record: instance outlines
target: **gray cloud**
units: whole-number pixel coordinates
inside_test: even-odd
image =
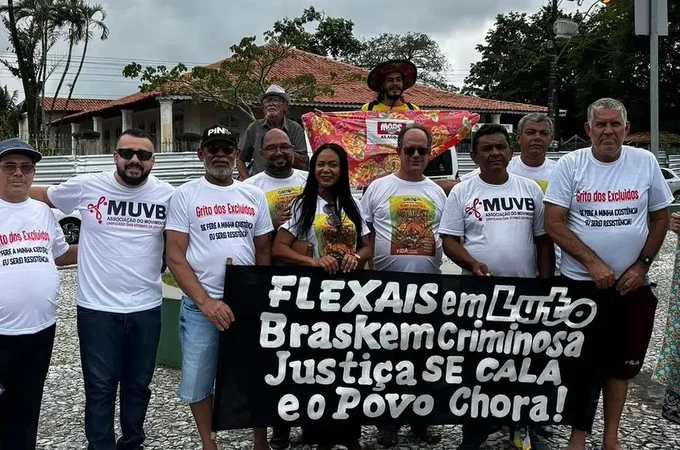
[[[341,2],[326,0],[268,0],[233,2],[218,0],[111,0],[105,6],[108,14],[106,22],[111,31],[109,39],[103,42],[97,40],[91,43],[86,64],[76,89],[76,96],[121,96],[135,91],[138,84],[121,78],[120,73],[126,62],[141,61],[149,65],[164,61],[168,67],[179,61],[190,63],[205,63],[219,60],[228,56],[230,46],[236,44],[244,36],[261,36],[277,20],[285,16],[295,17],[311,4],[331,16],[348,18],[354,22],[356,35],[367,37],[385,32],[402,33],[413,31],[428,33],[438,41],[453,64],[455,71],[455,80],[460,81],[470,66],[479,57],[474,46],[481,41],[497,15],[511,10],[534,12],[547,0],[424,0],[416,3],[411,0],[394,0],[390,2],[363,0],[348,0]],[[9,77],[6,69],[0,69],[0,82],[21,91],[20,82]],[[63,43],[55,48],[54,53],[65,53],[67,49]],[[573,2],[563,0],[563,6],[573,10]],[[7,37],[0,38],[0,48],[6,48]],[[48,86],[48,92],[56,86],[56,78]]]

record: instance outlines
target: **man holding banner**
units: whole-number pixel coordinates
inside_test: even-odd
[[[167,260],[169,268],[184,293],[180,315],[180,341],[182,353],[182,371],[178,394],[180,399],[190,404],[202,442],[203,450],[217,450],[212,434],[212,400],[217,367],[220,333],[228,329],[235,318],[229,306],[222,301],[224,293],[225,261],[229,258],[237,265],[270,266],[270,233],[273,229],[265,195],[259,188],[233,180],[232,176],[236,155],[237,141],[227,128],[216,125],[205,130],[198,156],[204,164],[206,172],[204,177],[187,183],[178,188],[170,203],[167,231]],[[254,432],[255,450],[267,450],[266,429],[260,428]]]
[[[442,261],[442,244],[438,233],[439,223],[447,200],[444,191],[431,180],[422,175],[427,165],[432,139],[428,129],[420,125],[415,124],[402,127],[397,140],[397,153],[400,159],[400,167],[397,172],[372,182],[362,198],[362,210],[373,237],[373,269],[412,273],[427,273],[440,274]],[[391,447],[397,444],[398,426],[379,427],[378,442],[382,446]],[[421,440],[429,444],[437,443],[441,438],[440,434],[432,432],[428,427],[411,424],[412,431]]]
[[[480,166],[480,174],[455,186],[447,198],[439,232],[442,236],[444,253],[461,267],[464,275],[535,278],[537,271],[540,278],[547,279],[553,277],[555,268],[553,243],[543,228],[543,194],[539,186],[534,181],[508,173],[507,168],[512,157],[507,130],[501,124],[483,125],[473,136],[471,157]],[[463,441],[457,450],[476,450],[486,441],[492,430],[486,425],[463,425]],[[533,450],[548,449],[534,431],[530,429],[529,436],[525,436],[522,445],[530,444]]]
[[[619,450],[618,427],[626,400],[629,380],[638,374],[642,366],[653,329],[657,301],[646,275],[665,238],[668,224],[668,207],[674,199],[663,177],[657,160],[651,152],[622,145],[630,127],[625,106],[615,99],[603,98],[590,105],[585,129],[591,139],[592,147],[571,152],[558,160],[545,196],[546,230],[563,251],[561,267],[562,276],[568,279],[593,281],[601,291],[600,300],[616,299],[617,309],[609,320],[610,358],[604,363],[608,370],[603,392],[604,412],[603,450]],[[585,449],[586,431],[573,427],[568,450],[581,450]]]

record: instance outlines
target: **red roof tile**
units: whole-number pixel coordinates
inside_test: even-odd
[[[317,97],[311,105],[321,107],[328,106],[349,107],[359,107],[375,98],[375,93],[369,89],[364,81],[356,79],[356,74],[365,78],[369,74],[367,70],[303,51],[294,50],[290,59],[277,63],[271,70],[269,79],[294,77],[303,74],[311,74],[315,76],[318,83],[330,85],[334,91],[333,95]],[[434,109],[457,109],[468,110],[472,112],[509,113],[547,112],[547,107],[487,99],[436,89],[428,86],[417,84],[405,92],[405,99],[421,108]],[[155,93],[135,93],[98,107],[69,116],[65,119],[77,119],[93,115],[99,111],[123,107],[148,99],[159,94]],[[205,66],[209,68],[217,68],[224,60]],[[293,101],[297,105],[310,105],[309,103]],[[355,79],[348,79],[353,75]]]
[[[107,105],[113,101],[108,99],[71,98],[68,103],[68,111],[78,112],[93,109]],[[66,104],[66,98],[56,98],[53,109],[52,106],[53,98],[43,98],[43,110],[48,111],[52,110],[57,111],[64,111]]]

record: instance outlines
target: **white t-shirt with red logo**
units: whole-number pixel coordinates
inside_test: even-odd
[[[231,257],[233,265],[254,265],[256,261],[254,238],[271,232],[273,228],[265,195],[259,187],[234,180],[230,186],[220,186],[209,183],[204,177],[184,184],[178,188],[171,201],[167,229],[190,235],[186,257],[207,295],[215,299],[222,299],[224,292],[224,281],[226,260]]]
[[[65,214],[78,210],[82,216],[78,250],[78,286],[76,299],[79,306],[94,310],[117,313],[129,313],[147,310],[162,305],[161,269],[164,244],[163,235],[167,218],[169,201],[174,191],[173,187],[151,175],[142,186],[132,188],[124,186],[117,181],[112,170],[100,173],[77,176],[62,184],[48,187],[47,194],[50,202]]]
[[[430,179],[414,182],[403,180],[392,174],[372,182],[362,197],[361,203],[365,219],[368,223],[372,223],[375,231],[374,266],[376,270],[384,270],[419,273],[441,273],[442,255],[442,242],[438,231],[446,200],[445,192]]]
[[[569,209],[564,223],[572,232],[613,270],[618,279],[639,257],[648,236],[648,213],[665,209],[673,200],[673,196],[663,176],[658,163],[653,154],[646,150],[623,146],[618,160],[608,163],[600,162],[593,156],[591,148],[585,148],[570,153],[560,158],[554,171],[544,201]],[[562,274],[569,278],[580,280],[591,280],[587,269],[579,262],[563,251],[561,269]]]
[[[20,203],[10,203],[0,200],[0,275],[0,335],[15,335],[34,334],[49,327],[55,323],[55,317],[59,287],[59,276],[54,260],[64,254],[68,249],[63,233],[50,208],[43,203],[30,199]]]
[[[534,237],[544,235],[544,212],[542,191],[536,182],[510,173],[508,181],[501,185],[488,184],[479,177],[473,177],[454,186],[447,199],[439,231],[441,235],[463,236],[463,245],[473,258],[487,265],[492,275],[535,278],[537,275]],[[463,269],[462,274],[470,274],[468,270]]]
[[[293,169],[293,173],[288,178],[278,178],[270,176],[265,172],[261,172],[243,181],[244,183],[254,185],[258,187],[264,192],[269,208],[271,219],[275,220],[277,209],[284,207],[289,206],[291,201],[301,193],[307,180],[308,172]]]

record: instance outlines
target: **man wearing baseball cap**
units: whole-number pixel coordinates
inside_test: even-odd
[[[225,126],[215,125],[205,130],[198,156],[205,166],[205,176],[186,183],[177,189],[170,202],[167,230],[167,264],[183,294],[180,315],[180,339],[182,359],[181,378],[177,393],[179,398],[190,405],[202,443],[203,450],[217,450],[212,434],[212,401],[218,361],[219,333],[229,328],[234,316],[229,306],[222,301],[224,289],[225,261],[230,257],[234,265],[270,265],[270,234],[273,228],[265,194],[259,187],[232,179],[237,151],[236,139]],[[254,429],[254,450],[267,450],[266,428]]]
[[[43,156],[28,144],[18,139],[8,139],[0,143],[0,246],[0,358],[0,448],[26,450],[35,448],[43,389],[50,362],[55,334],[55,318],[60,279],[55,265],[75,264],[76,260],[77,246],[68,246],[55,216],[47,205],[29,198],[29,190],[33,182],[36,166]]]
[[[377,99],[362,106],[362,111],[368,111],[375,110],[379,111],[388,110],[419,110],[419,107],[405,101],[403,95],[404,92],[415,84],[417,77],[417,68],[413,63],[407,60],[390,60],[382,63],[372,69],[367,78],[367,84],[370,89],[377,93]]]
[[[239,147],[241,152],[236,162],[241,181],[266,169],[266,162],[260,151],[262,140],[267,131],[277,128],[283,130],[289,137],[295,151],[295,160],[292,168],[303,170],[307,170],[308,160],[307,147],[303,128],[296,122],[284,117],[291,101],[290,97],[283,88],[277,85],[271,85],[260,98],[263,108],[264,118],[251,123],[241,138]],[[250,168],[246,168],[246,163],[251,163]]]

